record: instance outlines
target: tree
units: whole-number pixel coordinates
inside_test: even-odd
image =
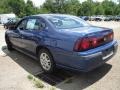
[[[39,13],[40,9],[40,8],[34,6],[32,2],[33,1],[28,0],[26,4],[24,1],[25,0],[1,0],[0,7],[0,13],[11,13],[11,12],[15,13],[18,17],[22,17],[28,15],[36,14]]]
[[[81,7],[79,11],[79,15],[83,15],[88,16],[89,14],[89,16],[93,15],[94,8],[94,4],[92,0],[86,0],[88,1],[83,2]]]
[[[111,1],[106,0],[102,2],[102,3],[104,10],[105,15],[114,15],[115,10],[114,12],[114,10],[116,5],[115,3]]]
[[[85,1],[82,3],[79,2],[79,0],[46,0],[43,5],[39,7],[35,7],[32,2],[31,0],[27,0],[26,4],[24,1],[25,0],[1,0],[0,3],[0,13],[11,13],[11,12],[16,14],[19,18],[20,17],[36,14],[43,13],[62,13],[75,15],[79,16],[86,15],[84,16],[99,15],[120,15],[120,3],[118,4],[117,4],[110,0],[105,0],[102,2],[94,2],[93,0],[89,0]]]
[[[104,9],[101,3],[97,2],[95,3],[93,4],[95,4],[94,9],[94,15],[104,15]]]
[[[120,15],[120,4],[116,6],[114,10],[114,15]]]
[[[17,16],[21,17],[25,15],[24,12],[25,4],[24,0],[7,0],[7,3],[6,8],[8,8],[8,11],[11,12],[15,13]]]
[[[52,13],[66,13],[70,14],[77,15],[78,9],[79,11],[79,6],[80,4],[78,0],[45,0],[47,1],[43,4],[43,8],[45,8]]]
[[[32,1],[28,0],[25,6],[26,17],[27,16],[34,14],[35,14],[35,9],[33,4]]]
[[[63,7],[65,11],[65,13],[71,14],[74,15],[78,15],[79,13],[78,12],[81,6],[81,5],[78,0],[67,0],[65,4],[66,6]]]
[[[5,13],[9,12],[8,9],[7,4],[7,0],[1,0],[0,3],[0,13]]]

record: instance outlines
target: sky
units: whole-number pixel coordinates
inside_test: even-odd
[[[38,7],[41,5],[46,1],[44,0],[30,0],[33,1],[33,4]],[[94,0],[92,1],[97,1],[102,2],[104,0]],[[82,2],[87,0],[78,0],[81,2]],[[119,0],[113,0],[111,1],[117,2]],[[24,0],[26,1],[28,0]]]

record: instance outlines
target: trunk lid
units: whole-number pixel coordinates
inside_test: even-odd
[[[77,42],[75,46],[76,51],[80,51],[79,47],[80,48],[81,48],[81,43],[85,43],[82,45],[82,47],[84,47],[86,43],[86,46],[89,48],[82,50],[82,51],[98,47],[107,43],[111,42],[113,39],[113,30],[111,29],[100,27],[90,26],[88,27],[83,27],[71,29],[67,29],[61,30],[63,32],[67,34],[73,35],[77,36],[76,41]]]
[[[97,33],[97,34],[101,32],[108,32],[112,32],[112,29],[105,28],[103,27],[89,26],[87,27],[83,27],[70,29],[60,29],[60,31],[66,33],[66,34],[70,34],[78,36],[85,35],[93,34]],[[106,34],[107,34],[108,33],[106,33]]]

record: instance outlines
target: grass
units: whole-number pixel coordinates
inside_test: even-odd
[[[52,86],[50,89],[51,90],[55,90],[55,87]]]
[[[44,88],[44,84],[39,80],[35,80],[35,82],[34,82],[36,87],[39,88]]]
[[[35,87],[40,88],[41,88],[41,89],[45,87],[41,80],[38,78],[30,74],[30,75],[27,76],[28,79],[33,82]],[[55,90],[57,89],[53,86],[51,86],[47,89],[50,90]]]
[[[33,81],[34,85],[38,88],[44,88],[44,84],[37,78],[32,75],[28,75],[27,78],[32,81]]]
[[[27,77],[30,81],[31,79],[32,81],[33,77],[32,75],[28,75]]]

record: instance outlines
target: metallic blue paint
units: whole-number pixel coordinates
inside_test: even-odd
[[[66,68],[75,70],[80,71],[84,71],[86,72],[91,70],[103,64],[108,60],[116,53],[117,47],[117,42],[114,40],[108,43],[103,45],[96,48],[81,52],[77,52],[73,51],[73,50],[76,40],[80,39],[86,36],[89,36],[94,35],[100,37],[105,34],[111,32],[112,32],[112,30],[107,28],[91,26],[75,28],[73,29],[56,29],[47,19],[48,16],[50,15],[57,16],[55,15],[61,16],[61,14],[45,14],[41,15],[38,15],[26,17],[24,19],[36,18],[41,20],[45,23],[47,28],[41,31],[37,30],[30,31],[28,30],[7,30],[5,34],[8,36],[12,44],[16,47],[20,49],[25,52],[29,53],[29,54],[34,56],[37,57],[36,53],[37,49],[37,47],[41,46],[46,48],[49,49],[49,50],[53,56],[55,62],[57,66],[59,66],[63,68]],[[108,58],[104,60],[102,58],[105,50],[109,49],[110,47],[112,51],[113,49],[114,54]]]

